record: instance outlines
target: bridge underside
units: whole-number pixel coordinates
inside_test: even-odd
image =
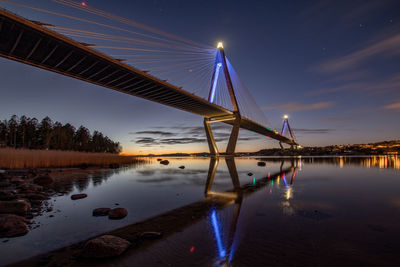
[[[148,74],[101,53],[82,44],[50,30],[34,22],[25,19],[0,9],[0,56],[68,76],[128,94],[139,97],[202,116],[207,119],[217,118],[222,116],[232,116],[233,112],[190,93]],[[295,143],[275,131],[265,127],[249,119],[241,117],[240,127],[291,145]],[[234,125],[234,121],[222,121],[227,124]]]

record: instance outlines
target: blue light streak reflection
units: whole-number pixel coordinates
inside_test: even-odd
[[[211,222],[213,229],[214,234],[218,249],[220,259],[221,258],[225,258],[226,254],[226,251],[223,246],[221,236],[219,224],[215,210],[212,210],[211,215]]]

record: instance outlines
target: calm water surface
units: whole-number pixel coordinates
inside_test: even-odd
[[[58,190],[68,192],[51,199],[48,204],[53,210],[33,219],[38,227],[21,237],[0,240],[1,261],[3,265],[59,248],[117,228],[144,220],[178,208],[210,198],[222,199],[226,205],[222,208],[211,208],[183,229],[176,229],[176,233],[144,250],[132,250],[112,262],[104,262],[103,265],[144,266],[221,266],[228,263],[233,266],[294,265],[315,265],[322,266],[339,264],[381,266],[400,266],[398,255],[400,247],[400,158],[396,156],[356,157],[276,159],[272,158],[237,158],[233,161],[222,159],[214,161],[207,158],[170,158],[167,166],[161,165],[154,159],[147,165],[105,172],[84,178],[73,179],[54,185]],[[117,203],[129,211],[127,218],[116,221],[103,217],[92,217],[92,209],[100,207],[117,207]],[[77,193],[86,193],[89,197],[72,202],[70,196]],[[266,166],[256,166],[259,160],[265,161]],[[185,165],[183,170],[177,167]]]

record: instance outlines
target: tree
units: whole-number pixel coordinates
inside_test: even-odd
[[[0,121],[0,147],[3,146],[7,146],[8,144],[8,124],[6,120],[2,121]]]
[[[112,140],[98,131],[94,131],[92,136],[89,130],[81,125],[77,131],[69,122],[64,125],[59,122],[54,123],[49,117],[45,117],[39,124],[36,118],[29,118],[24,115],[19,119],[15,114],[8,120],[0,121],[0,147],[5,146],[17,148],[42,149],[73,150],[91,152],[116,153],[120,153],[122,149],[119,143]]]
[[[38,139],[40,148],[45,149],[49,149],[50,139],[51,136],[50,136],[53,129],[53,123],[51,119],[47,116],[41,121],[39,128],[39,134]]]
[[[35,118],[33,118],[28,120],[26,128],[26,147],[30,149],[41,148],[39,147],[38,138],[38,120]]]
[[[8,131],[9,139],[8,146],[16,148],[17,134],[18,121],[18,117],[15,115],[13,115],[8,122]]]
[[[74,150],[81,151],[90,151],[90,147],[91,137],[89,130],[83,126],[80,126],[78,130],[75,133],[73,138],[74,144]]]
[[[17,127],[17,137],[16,146],[19,147],[25,147],[26,134],[27,124],[29,119],[24,115],[19,119],[19,123]]]

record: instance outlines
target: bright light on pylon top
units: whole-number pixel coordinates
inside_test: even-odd
[[[288,115],[284,115],[283,117],[284,119],[288,119]]]
[[[223,48],[223,43],[222,42],[218,42],[217,48]]]

